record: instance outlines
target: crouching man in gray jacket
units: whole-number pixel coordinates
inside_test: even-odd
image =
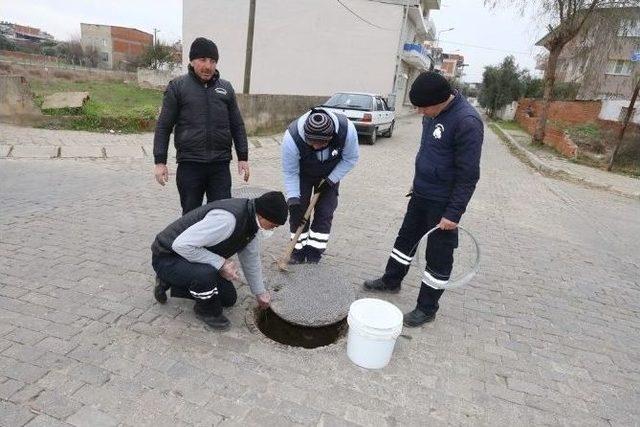
[[[260,306],[264,308],[268,307],[271,300],[270,295],[263,282],[260,254],[260,241],[256,234],[266,234],[287,221],[288,209],[283,193],[273,191],[254,199],[225,199],[206,204],[188,213],[171,224],[158,234],[151,247],[153,267],[157,275],[154,298],[163,305],[167,300],[166,291],[170,289],[173,297],[195,299],[195,315],[213,329],[224,330],[230,328],[230,323],[223,313],[223,307],[233,306],[238,298],[232,280],[238,280],[237,267],[229,258],[237,253],[247,281]]]

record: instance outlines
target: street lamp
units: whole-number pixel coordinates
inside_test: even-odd
[[[441,33],[451,31],[455,29],[456,28],[452,27],[444,30],[441,30],[437,31],[436,40],[436,46],[440,47],[439,46],[439,36]]]

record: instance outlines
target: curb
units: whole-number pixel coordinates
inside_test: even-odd
[[[593,188],[601,189],[615,193],[622,196],[640,200],[640,192],[631,192],[608,185],[579,176],[574,173],[565,170],[550,166],[518,142],[496,123],[488,123],[487,125],[498,134],[500,138],[526,158],[526,162],[543,174],[558,178],[564,178],[574,182],[581,183]]]
[[[87,159],[96,160],[119,159],[139,159],[151,157],[144,145],[123,144],[121,145],[87,145],[81,144],[59,145],[45,145],[8,143],[0,142],[0,159],[39,159],[64,160]],[[272,135],[253,137],[248,138],[250,149],[257,149],[273,147],[279,147],[281,143],[282,133]],[[120,153],[123,149],[130,150],[132,154],[129,155]],[[112,154],[113,149],[117,149],[116,154]],[[68,152],[74,153],[69,155],[64,155]],[[20,152],[24,149],[28,150],[25,152]]]

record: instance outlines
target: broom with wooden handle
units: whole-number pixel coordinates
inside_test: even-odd
[[[321,194],[320,192],[315,192],[310,201],[309,205],[294,236],[291,241],[288,245],[286,249],[281,258],[276,260],[276,264],[279,270],[284,271],[288,271],[287,266],[291,256],[299,237],[304,229],[308,221]]]

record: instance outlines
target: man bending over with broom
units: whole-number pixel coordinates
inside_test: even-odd
[[[282,146],[282,163],[285,186],[290,217],[289,222],[293,240],[312,199],[312,193],[319,194],[314,210],[312,223],[306,222],[288,262],[292,264],[311,263],[318,263],[327,246],[334,212],[338,204],[338,190],[340,182],[355,165],[359,157],[358,139],[355,127],[344,115],[331,112],[316,107],[290,124],[284,135]]]

